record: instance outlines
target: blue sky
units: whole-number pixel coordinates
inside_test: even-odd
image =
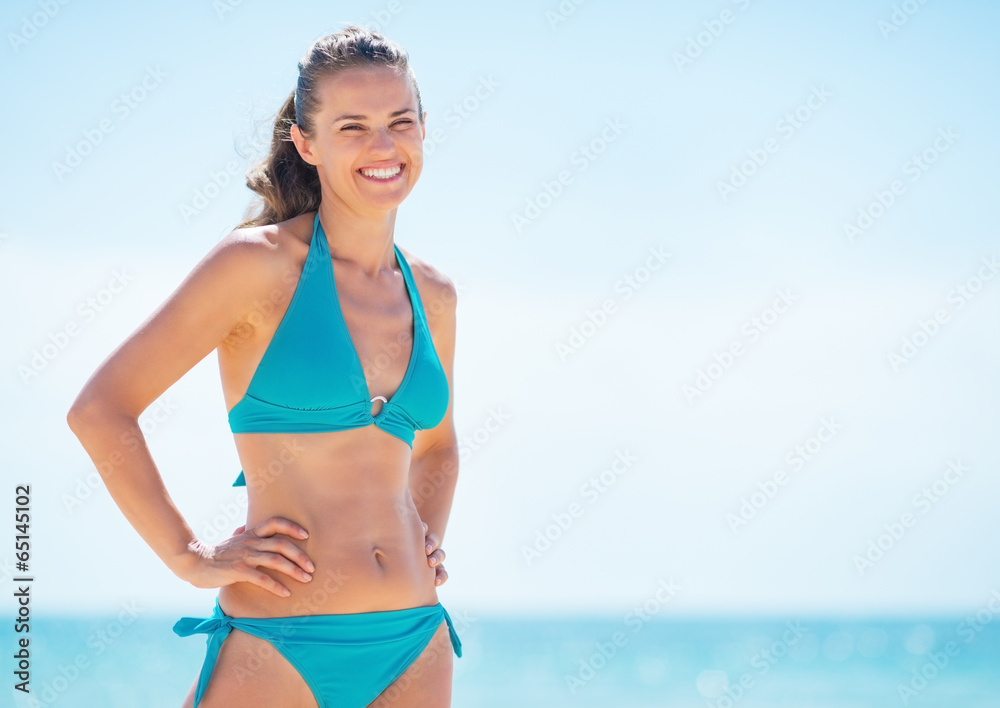
[[[117,511],[63,417],[87,377],[240,219],[250,196],[242,182],[275,111],[294,85],[297,60],[314,39],[356,21],[378,27],[409,50],[428,116],[427,162],[420,182],[399,210],[395,240],[453,277],[460,293],[455,420],[463,445],[462,471],[445,542],[451,579],[440,593],[449,604],[499,612],[626,611],[670,580],[680,588],[666,611],[683,614],[960,612],[981,606],[1000,583],[991,499],[997,499],[997,326],[1000,302],[995,204],[1000,50],[993,35],[1000,9],[988,2],[913,3],[904,24],[891,2],[804,3],[583,3],[562,17],[558,3],[424,3],[176,3],[158,6],[68,3],[48,17],[38,2],[7,3],[0,19],[6,38],[0,70],[5,163],[0,252],[6,346],[0,349],[4,479],[33,484],[38,602],[67,611],[106,608],[137,596],[165,609],[203,606],[215,592],[186,587],[167,571]],[[228,486],[238,471],[213,353],[190,371],[143,418],[151,451],[175,501],[196,530],[208,532],[215,517],[235,527],[245,492]],[[38,348],[60,340],[65,345],[28,380],[21,374]],[[119,96],[136,91],[143,98],[129,107]],[[64,170],[70,150],[89,153]]]

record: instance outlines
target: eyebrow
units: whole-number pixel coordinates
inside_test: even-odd
[[[366,120],[368,116],[358,114],[356,115],[343,115],[336,118],[332,121],[334,123],[345,120]],[[404,108],[396,111],[390,114],[390,119],[408,112],[417,112],[411,108]]]

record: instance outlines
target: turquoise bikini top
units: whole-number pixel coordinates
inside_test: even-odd
[[[449,401],[448,382],[430,336],[422,304],[408,264],[397,245],[394,249],[410,300],[413,316],[413,333],[410,360],[400,386],[390,399],[370,395],[364,371],[340,308],[328,243],[317,213],[308,253],[295,292],[250,382],[246,394],[227,414],[232,433],[314,433],[359,428],[373,424],[412,446],[416,430],[432,428],[443,420]],[[384,401],[377,416],[371,413],[375,399]],[[233,486],[246,486],[242,469]]]

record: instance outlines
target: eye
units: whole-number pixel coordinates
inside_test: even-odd
[[[392,124],[395,126],[399,126],[401,125],[405,127],[411,125],[415,122],[410,119],[401,119]],[[350,124],[342,127],[341,130],[345,130],[357,129],[362,130],[365,128],[363,126],[356,124]]]

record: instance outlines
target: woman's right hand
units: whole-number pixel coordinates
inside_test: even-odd
[[[273,516],[248,530],[243,526],[236,529],[231,537],[214,546],[195,541],[188,548],[194,560],[180,577],[198,588],[214,588],[238,582],[250,582],[283,598],[290,595],[288,588],[257,568],[266,567],[284,573],[301,582],[308,582],[315,567],[307,555],[287,537],[302,539],[309,537],[307,531],[297,524],[283,517]]]

